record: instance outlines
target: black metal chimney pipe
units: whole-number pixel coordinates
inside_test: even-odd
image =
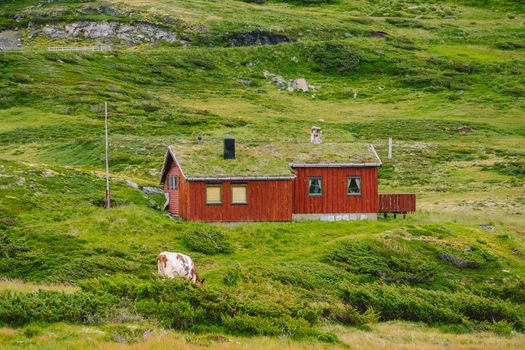
[[[234,138],[230,136],[226,136],[224,139],[224,159],[235,159],[235,140]]]

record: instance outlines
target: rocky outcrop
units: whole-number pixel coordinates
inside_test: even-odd
[[[302,78],[298,78],[292,79],[288,81],[283,78],[282,76],[271,73],[265,69],[262,74],[269,79],[270,77],[272,82],[282,88],[286,88],[289,91],[296,91],[308,92],[313,89],[316,89],[317,87],[309,85],[306,80],[307,79]]]
[[[20,32],[11,30],[8,30],[0,32],[0,51],[17,49],[21,47],[22,45],[22,36]]]
[[[235,33],[230,35],[229,40],[231,46],[254,46],[269,45],[273,45],[285,42],[290,42],[293,40],[288,36],[284,35],[265,31],[257,30],[241,33]]]
[[[104,22],[80,21],[71,23],[64,25],[46,25],[41,30],[42,34],[51,38],[80,37],[94,39],[119,39],[131,44],[149,43],[163,41],[171,43],[181,42],[175,33],[168,29],[155,25],[147,23],[128,24],[124,24],[117,22]],[[34,31],[33,35],[39,33]]]

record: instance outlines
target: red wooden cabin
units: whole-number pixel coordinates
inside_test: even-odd
[[[415,196],[404,197],[400,200],[390,198],[387,203],[378,192],[378,168],[381,162],[373,146],[355,143],[338,144],[322,143],[295,143],[256,145],[242,145],[236,149],[234,138],[225,138],[223,147],[219,144],[183,144],[170,146],[165,157],[161,178],[168,201],[167,206],[170,213],[189,221],[222,222],[313,220],[337,221],[341,220],[376,219],[378,212],[405,213],[415,211]]]

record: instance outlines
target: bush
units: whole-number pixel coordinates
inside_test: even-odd
[[[433,280],[435,274],[435,270],[437,265],[432,258],[419,253],[414,243],[399,241],[382,241],[348,241],[340,243],[329,252],[324,261],[353,273],[362,274],[378,277],[390,282],[398,282],[421,283]]]
[[[261,335],[298,337],[303,336],[310,335],[314,333],[307,321],[301,318],[293,318],[288,315],[284,315],[278,318],[268,318],[243,314],[238,314],[233,317],[225,316],[222,319],[222,323],[232,332],[236,334],[247,335]]]
[[[331,43],[326,43],[312,47],[311,52],[311,60],[314,65],[314,68],[319,71],[331,73],[344,73],[354,71],[359,71],[361,62],[363,59],[360,49],[350,45]]]
[[[405,286],[392,286],[376,284],[360,285],[349,285],[342,287],[342,299],[362,312],[371,307],[381,313],[381,320],[396,320],[419,321],[431,324],[452,324],[465,325],[472,329],[476,325],[494,325],[498,322],[508,322],[514,329],[521,330],[525,329],[525,306],[499,300],[486,298],[464,293],[450,293],[442,291],[434,291]]]
[[[58,322],[65,321],[81,323],[95,323],[99,322],[108,316],[113,306],[117,304],[117,300],[113,297],[107,294],[101,294],[96,295],[89,293],[80,292],[72,294],[50,291],[40,290],[36,292],[21,294],[17,294],[10,292],[4,292],[0,293],[0,324],[14,326],[19,326],[35,322]]]
[[[193,229],[186,232],[183,239],[184,243],[189,249],[206,254],[211,254],[209,255],[224,253],[231,253],[234,251],[233,246],[229,240],[219,228],[209,225],[200,225]]]

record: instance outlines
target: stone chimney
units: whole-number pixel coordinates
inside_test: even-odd
[[[316,126],[312,126],[311,128],[311,132],[310,139],[311,143],[316,144],[321,144],[322,142],[322,132],[321,128]]]

